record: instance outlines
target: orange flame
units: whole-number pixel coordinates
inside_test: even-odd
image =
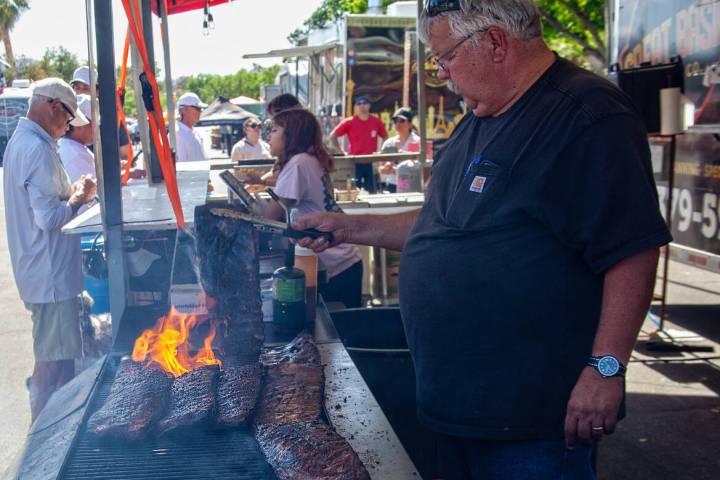
[[[136,339],[132,355],[132,359],[137,362],[157,363],[161,368],[177,377],[201,366],[214,364],[221,365],[221,361],[215,357],[212,348],[212,343],[216,334],[216,329],[214,321],[211,325],[209,333],[203,342],[203,347],[193,357],[190,353],[192,346],[189,340],[189,331],[197,325],[196,315],[180,313],[173,306],[168,315],[159,319],[154,328],[146,330]]]

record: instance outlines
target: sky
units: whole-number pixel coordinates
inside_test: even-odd
[[[202,73],[229,74],[244,68],[250,68],[254,62],[266,67],[278,63],[280,59],[242,60],[242,54],[255,53],[292,46],[286,39],[287,35],[301,24],[320,4],[322,0],[235,0],[230,3],[211,7],[216,26],[209,36],[204,36],[202,30],[203,14],[201,10],[173,15],[169,17],[171,72],[174,78]],[[77,55],[82,63],[88,58],[85,0],[29,0],[30,9],[23,13],[11,34],[15,56],[24,55],[38,60],[48,48],[62,46]],[[120,62],[127,22],[120,0],[113,0],[113,15],[116,62]],[[155,16],[154,25],[156,62],[163,69],[163,55],[158,21]]]

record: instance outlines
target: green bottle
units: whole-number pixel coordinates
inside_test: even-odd
[[[289,245],[285,256],[285,266],[278,269],[273,273],[272,292],[273,316],[273,322],[280,332],[294,335],[303,329],[306,313],[306,288],[305,273],[301,270],[294,267],[294,250],[293,245]]]

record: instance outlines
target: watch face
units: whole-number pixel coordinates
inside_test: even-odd
[[[598,371],[604,376],[612,376],[618,373],[619,369],[619,364],[618,360],[611,356],[603,356],[598,362]]]

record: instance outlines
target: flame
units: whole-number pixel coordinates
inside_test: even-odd
[[[205,365],[221,365],[221,361],[215,357],[211,346],[216,334],[216,328],[214,322],[211,323],[209,335],[203,340],[203,347],[194,356],[190,354],[192,346],[189,340],[189,333],[197,324],[197,317],[193,314],[183,314],[172,307],[168,315],[159,319],[154,328],[147,329],[136,339],[132,355],[132,359],[137,362],[157,363],[163,369],[176,377]]]

